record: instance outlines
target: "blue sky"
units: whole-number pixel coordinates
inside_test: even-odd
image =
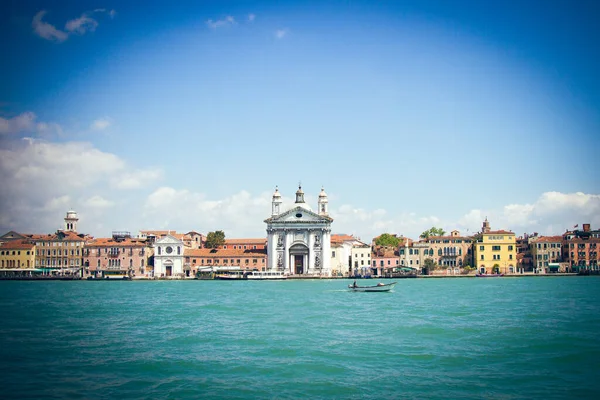
[[[600,6],[590,1],[462,1],[332,2],[103,2],[58,1],[10,3],[0,15],[1,50],[6,59],[0,67],[0,174],[2,181],[0,231],[49,232],[58,229],[68,208],[80,212],[80,231],[107,237],[112,230],[168,229],[205,232],[223,228],[229,237],[263,237],[275,184],[289,204],[300,180],[313,208],[321,186],[328,192],[334,232],[354,234],[366,240],[385,231],[414,237],[432,225],[469,234],[479,229],[486,215],[494,228],[524,232],[559,233],[585,221],[600,226],[599,134],[600,130],[600,50],[595,40],[600,34],[596,20]]]

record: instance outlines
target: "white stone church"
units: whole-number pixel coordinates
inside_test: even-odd
[[[331,224],[333,220],[328,214],[328,200],[325,192],[322,188],[318,198],[318,211],[314,212],[304,200],[304,193],[299,185],[294,206],[285,212],[281,211],[282,199],[277,187],[273,195],[272,202],[272,216],[264,221],[267,225],[267,271],[282,271],[288,274],[301,275],[312,275],[331,276]]]

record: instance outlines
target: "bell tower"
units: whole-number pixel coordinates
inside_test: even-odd
[[[322,188],[320,193],[318,197],[318,214],[321,216],[327,216],[328,214],[328,200],[327,195],[324,190],[324,188]]]
[[[67,211],[66,216],[64,219],[65,225],[65,229],[63,230],[70,232],[77,232],[77,227],[78,217],[76,212],[72,210],[68,210],[70,211]]]
[[[272,216],[276,216],[280,214],[281,210],[281,203],[282,203],[280,191],[279,193],[278,188],[276,185],[276,189],[273,195],[272,200]]]

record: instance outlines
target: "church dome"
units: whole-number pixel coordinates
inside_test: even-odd
[[[322,188],[320,194],[319,193],[319,198],[323,198],[328,196],[327,195],[325,191],[324,192],[324,188]]]
[[[278,192],[278,188],[276,185],[276,189],[274,193],[273,194],[273,198],[281,198],[281,195],[279,191]]]

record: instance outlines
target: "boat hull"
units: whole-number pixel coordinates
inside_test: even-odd
[[[394,283],[371,286],[360,286],[348,285],[348,289],[351,291],[356,292],[388,292],[393,289],[393,288],[396,284],[396,282],[392,282]]]
[[[502,277],[505,275],[503,274],[476,274],[476,277]]]

